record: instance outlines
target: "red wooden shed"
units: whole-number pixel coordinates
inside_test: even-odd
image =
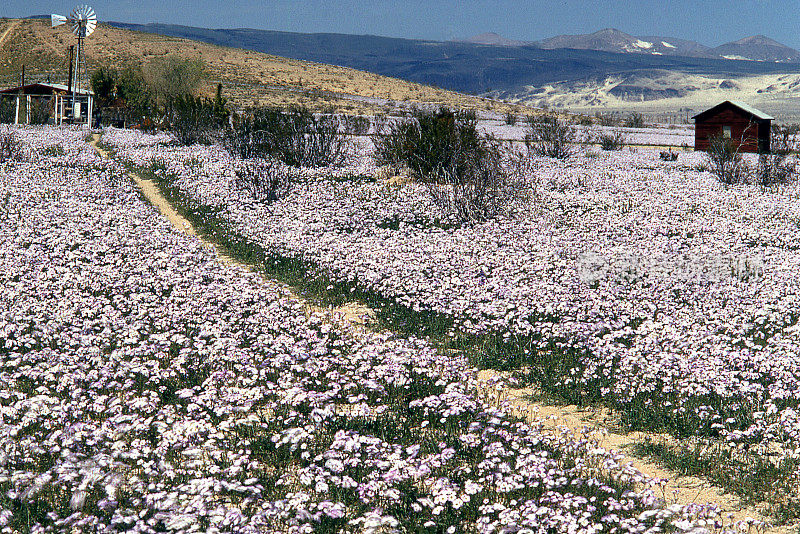
[[[770,152],[770,133],[772,117],[744,103],[736,101],[725,101],[693,117],[695,121],[695,151],[706,151],[709,147],[709,137],[720,136],[731,139],[735,146],[739,147],[739,152]]]

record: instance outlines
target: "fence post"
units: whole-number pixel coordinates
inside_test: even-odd
[[[19,124],[19,116],[20,98],[18,94],[15,99],[15,115],[14,124],[17,125]]]
[[[94,126],[92,125],[93,115],[93,96],[88,94],[87,99],[88,99],[87,106],[87,125],[90,129]]]

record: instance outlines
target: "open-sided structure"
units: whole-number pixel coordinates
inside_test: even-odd
[[[10,115],[4,121],[19,124],[51,124],[60,125],[64,123],[91,125],[94,95],[90,90],[69,88],[65,85],[53,83],[33,83],[25,85],[0,90],[0,112]]]

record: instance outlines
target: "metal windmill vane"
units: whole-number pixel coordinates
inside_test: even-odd
[[[79,88],[83,90],[87,72],[84,51],[84,39],[93,33],[97,25],[97,17],[94,10],[89,5],[78,5],[72,12],[69,17],[55,14],[51,14],[51,20],[52,28],[66,24],[70,25],[73,33],[77,36],[78,42],[75,56],[74,73],[74,77],[75,83],[69,82],[72,86],[73,106],[74,106],[76,93]]]

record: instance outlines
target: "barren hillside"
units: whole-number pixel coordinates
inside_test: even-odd
[[[188,58],[200,58],[206,63],[208,76],[202,91],[210,95],[217,82],[222,82],[226,96],[238,105],[263,104],[304,104],[314,108],[333,106],[346,111],[383,111],[396,105],[439,104],[500,112],[511,110],[522,113],[527,109],[523,106],[513,106],[480,98],[352,69],[284,58],[246,50],[217,46],[190,40],[115,28],[101,23],[87,42],[86,59],[90,71],[103,64],[117,66],[143,64],[155,57],[173,54]],[[68,47],[74,43],[74,37],[66,26],[53,29],[47,19],[0,19],[0,85],[5,86],[18,83],[23,64],[26,70],[26,81],[45,81],[64,82],[67,76],[68,62]]]

